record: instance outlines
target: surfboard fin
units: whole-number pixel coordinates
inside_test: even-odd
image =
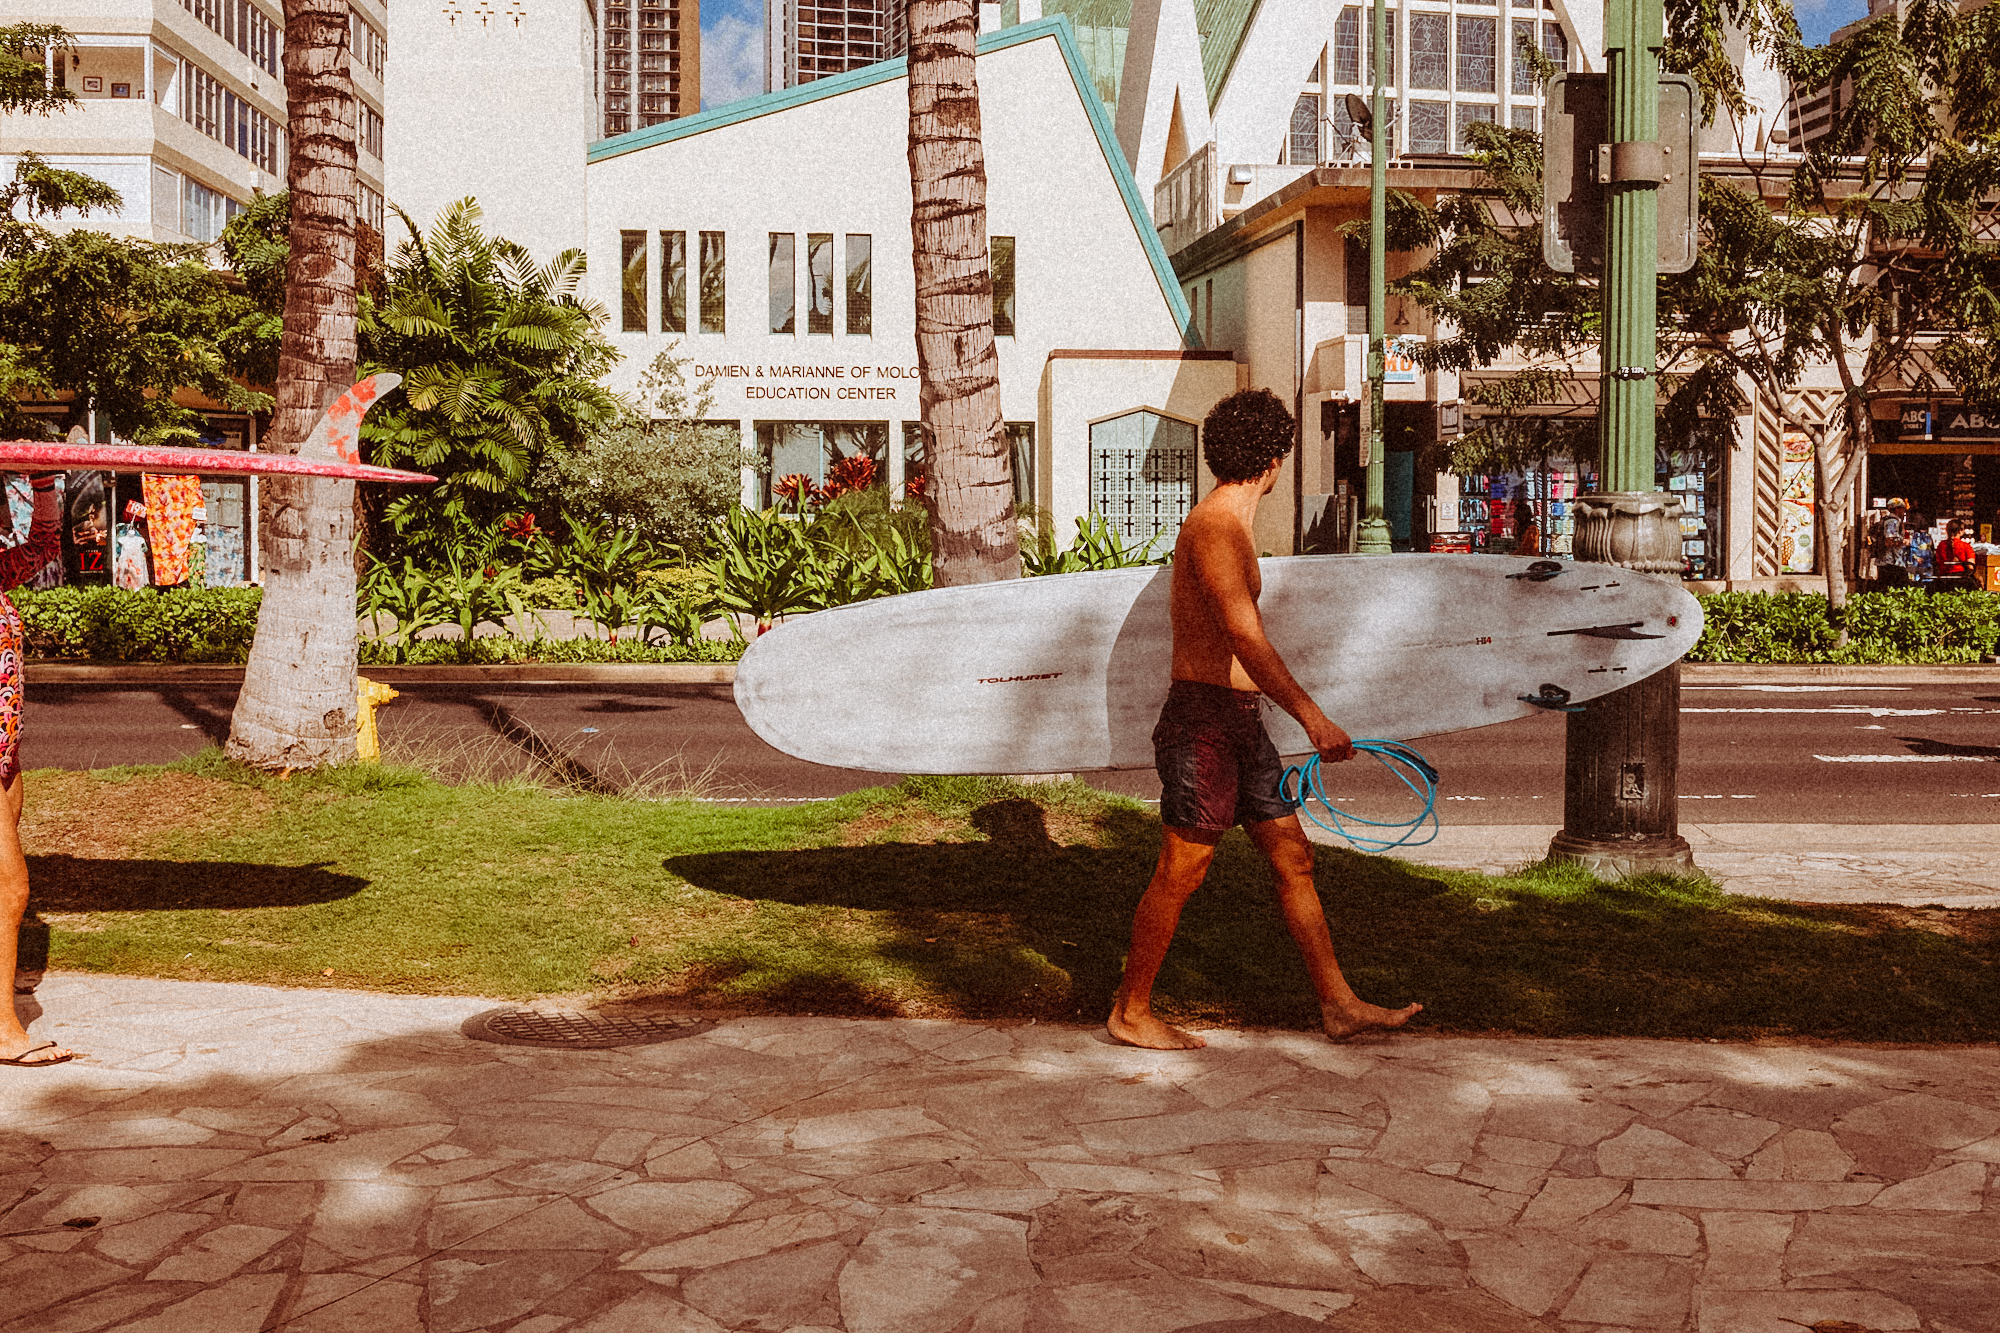
[[[1542,683],[1537,694],[1517,696],[1520,701],[1549,711],[1580,712],[1586,707],[1580,704],[1570,704],[1571,692],[1553,683]]]
[[[1664,635],[1638,632],[1638,627],[1646,622],[1641,621],[1621,624],[1548,631],[1548,637],[1572,635],[1618,640],[1653,640],[1665,637]]]
[[[360,381],[329,405],[308,438],[297,450],[299,457],[359,466],[362,462],[358,444],[359,429],[369,407],[383,395],[397,387],[403,379],[399,374],[382,373]]]
[[[1508,579],[1524,579],[1537,582],[1549,581],[1564,572],[1565,566],[1560,562],[1549,560],[1536,560],[1523,571],[1508,575]]]

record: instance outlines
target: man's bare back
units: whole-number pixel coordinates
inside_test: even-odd
[[[1197,707],[1188,690],[1237,691],[1236,707],[1254,706],[1257,691],[1297,719],[1324,762],[1353,758],[1352,741],[1300,687],[1265,634],[1257,602],[1262,589],[1252,530],[1258,505],[1274,486],[1289,445],[1290,415],[1271,394],[1256,390],[1221,403],[1204,429],[1214,450],[1218,415],[1243,398],[1252,400],[1245,412],[1270,418],[1249,427],[1273,441],[1283,420],[1282,446],[1256,456],[1269,460],[1255,476],[1230,476],[1206,453],[1219,484],[1188,515],[1175,546],[1171,601],[1173,690],[1161,726],[1177,706]],[[1184,749],[1167,750],[1158,731],[1154,739],[1163,783],[1163,846],[1154,876],[1137,909],[1125,976],[1106,1027],[1123,1043],[1158,1049],[1202,1047],[1203,1039],[1162,1022],[1150,1009],[1151,988],[1173,938],[1182,906],[1203,881],[1230,816],[1217,816],[1176,788],[1188,766]],[[1417,1003],[1394,1011],[1360,1001],[1339,971],[1313,876],[1313,854],[1295,813],[1253,818],[1239,802],[1236,818],[1269,862],[1281,911],[1313,979],[1328,1036],[1340,1041],[1367,1031],[1399,1027],[1422,1009]],[[1255,793],[1246,805],[1277,815],[1284,805],[1268,806],[1272,793]],[[1177,824],[1169,811],[1195,809],[1203,819]],[[1259,720],[1251,720],[1265,756],[1276,762]],[[1229,713],[1229,699],[1211,696],[1210,707]]]

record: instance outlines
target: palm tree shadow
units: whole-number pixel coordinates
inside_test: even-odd
[[[1896,738],[1910,748],[1910,753],[1921,756],[1941,756],[1992,759],[2000,758],[2000,746],[1969,744],[1941,741],[1925,738],[1903,736]]]

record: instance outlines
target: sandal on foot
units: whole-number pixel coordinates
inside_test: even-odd
[[[58,1044],[52,1040],[27,1049],[12,1057],[0,1057],[0,1065],[23,1067],[37,1067],[57,1065],[76,1059],[76,1052],[69,1052],[57,1057],[38,1060],[28,1058],[39,1052],[56,1048]]]

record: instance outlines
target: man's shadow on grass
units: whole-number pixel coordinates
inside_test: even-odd
[[[750,901],[810,908],[844,908],[879,914],[871,956],[921,977],[926,988],[967,1017],[1100,1018],[1119,982],[1134,909],[1150,878],[1159,849],[1159,821],[1139,811],[1112,811],[1097,824],[1097,845],[1062,845],[1051,835],[1041,806],[1015,798],[974,809],[968,820],[986,841],[879,842],[858,846],[710,853],[666,858],[664,868],[700,888]],[[1224,840],[1205,886],[1186,907],[1162,986],[1203,1011],[1259,1022],[1303,1022],[1318,1011],[1307,976],[1277,912],[1262,858],[1239,832]],[[830,924],[811,935],[828,960],[821,974],[781,984],[782,997],[760,987],[761,998],[818,1012],[888,1012],[886,999],[859,986],[831,956],[853,951]],[[1361,883],[1329,867],[1323,889],[1400,903],[1430,898],[1446,886],[1398,863],[1383,863]],[[708,965],[707,982],[726,982],[751,970],[718,958]]]
[[[1646,880],[1597,885],[1581,872],[1558,870],[1487,879],[1321,846],[1315,875],[1344,972],[1363,997],[1389,1006],[1422,999],[1425,1026],[1528,1034],[1742,1039],[1756,1035],[1898,1041],[1989,1041],[2000,1037],[2000,922],[1998,913],[1914,913],[1899,908],[1744,901],[1698,881]],[[747,984],[764,1002],[816,1012],[894,1012],[893,1000],[869,982],[887,963],[956,1011],[974,1017],[1101,1018],[1120,979],[1132,915],[1158,855],[1159,823],[1141,812],[1119,812],[1099,828],[1099,846],[1058,846],[1030,801],[983,806],[970,821],[990,839],[714,853],[666,858],[665,869],[706,891],[798,910],[758,916],[754,942],[710,951],[701,982]],[[1263,860],[1239,831],[1223,839],[1205,887],[1188,902],[1158,990],[1164,1007],[1185,1018],[1297,1028],[1315,1027],[1318,1003],[1276,907]],[[815,908],[852,908],[878,916],[872,931]],[[801,941],[778,968],[767,945],[773,931]]]
[[[216,910],[309,906],[350,898],[367,887],[367,879],[328,870],[324,865],[289,866],[247,863],[74,857],[64,854],[28,855],[31,901],[19,935],[19,970],[36,974],[47,967],[51,931],[42,914]]]

